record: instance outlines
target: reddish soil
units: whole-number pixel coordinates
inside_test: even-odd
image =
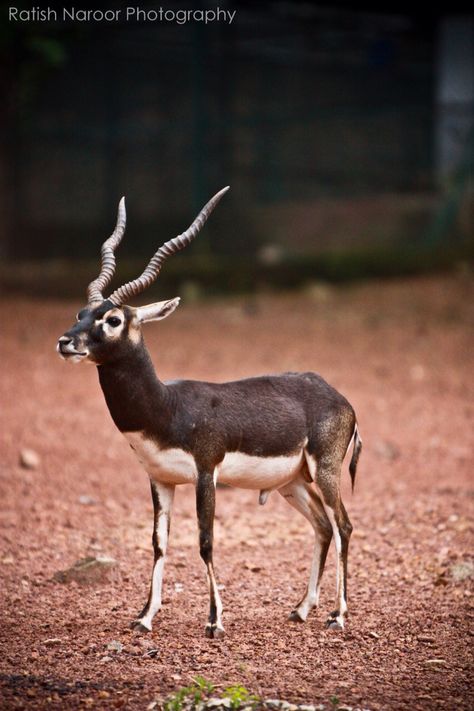
[[[474,287],[467,276],[359,285],[339,290],[316,288],[307,293],[182,306],[167,322],[146,326],[146,338],[160,376],[219,380],[285,370],[316,370],[346,395],[357,411],[364,447],[352,497],[346,463],[343,474],[343,496],[355,529],[349,554],[349,621],[343,634],[325,631],[322,624],[333,605],[335,569],[332,551],[327,563],[320,610],[313,612],[305,625],[290,624],[285,618],[305,588],[312,549],[312,533],[307,522],[274,492],[264,507],[257,506],[258,492],[219,489],[215,563],[223,589],[225,640],[209,641],[202,634],[208,609],[204,567],[198,555],[193,490],[183,486],[176,498],[164,587],[164,605],[151,636],[140,637],[127,626],[145,601],[151,564],[151,505],[147,478],[108,415],[94,367],[67,365],[54,354],[56,338],[71,324],[80,304],[14,300],[2,303],[2,400],[3,406],[0,535],[1,614],[0,641],[0,708],[80,708],[85,707],[144,709],[152,700],[185,685],[198,673],[221,687],[238,682],[262,696],[336,707],[338,703],[366,709],[472,709],[473,589],[473,379],[472,375]],[[53,581],[54,573],[84,556],[100,554],[116,557],[120,569],[113,582],[87,587]],[[41,461],[35,470],[19,466],[19,451],[27,446],[37,452]],[[112,639],[124,644],[120,653],[106,650]],[[159,649],[155,657],[145,656],[150,647]],[[80,496],[92,497],[95,503],[80,503]]]

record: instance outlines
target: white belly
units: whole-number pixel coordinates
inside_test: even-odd
[[[301,467],[304,456],[303,446],[298,453],[289,456],[267,457],[258,457],[236,452],[227,453],[222,461],[218,464],[214,473],[219,482],[232,486],[251,489],[272,489],[281,487],[293,479]],[[138,458],[151,478],[160,482],[172,484],[196,483],[197,475],[197,469],[193,456],[178,448],[162,449],[152,440],[146,438],[139,432],[129,432],[124,435],[133,448]]]
[[[304,455],[302,450],[296,454],[288,456],[268,457],[258,457],[236,452],[227,453],[222,461],[217,467],[217,480],[222,483],[237,487],[251,489],[271,489],[278,488],[289,482],[294,477],[301,467]]]

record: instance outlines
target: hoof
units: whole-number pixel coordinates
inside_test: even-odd
[[[151,631],[151,627],[147,627],[141,620],[138,619],[131,621],[130,628],[136,632],[141,633],[150,633]]]
[[[288,617],[288,621],[294,622],[297,623],[303,623],[306,621],[301,616],[297,610],[295,609],[290,613]]]
[[[222,639],[225,635],[225,631],[222,627],[218,627],[215,623],[207,623],[205,630],[205,636],[210,639]]]
[[[326,621],[325,628],[335,631],[342,630],[344,629],[344,623],[343,616],[337,611],[333,611],[329,616]]]

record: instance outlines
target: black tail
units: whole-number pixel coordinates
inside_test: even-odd
[[[356,474],[357,466],[361,450],[362,450],[362,441],[359,435],[357,423],[354,430],[353,449],[352,457],[349,466],[349,471],[351,478],[352,488],[352,492],[354,489],[355,480]]]

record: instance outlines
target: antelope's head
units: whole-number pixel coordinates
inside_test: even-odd
[[[204,207],[186,231],[165,243],[158,249],[141,275],[134,280],[123,285],[108,297],[104,299],[103,292],[110,283],[115,272],[116,263],[114,254],[124,235],[126,224],[125,199],[120,200],[116,226],[112,236],[102,244],[101,255],[101,270],[99,276],[89,284],[87,291],[88,303],[76,316],[76,323],[58,340],[57,351],[63,359],[73,362],[88,361],[99,365],[116,360],[124,356],[130,349],[141,342],[141,323],[160,320],[171,314],[179,304],[180,297],[135,308],[124,304],[128,299],[139,294],[151,285],[157,278],[163,264],[167,257],[184,248],[195,238],[222,197],[230,188],[226,187],[215,195]]]

